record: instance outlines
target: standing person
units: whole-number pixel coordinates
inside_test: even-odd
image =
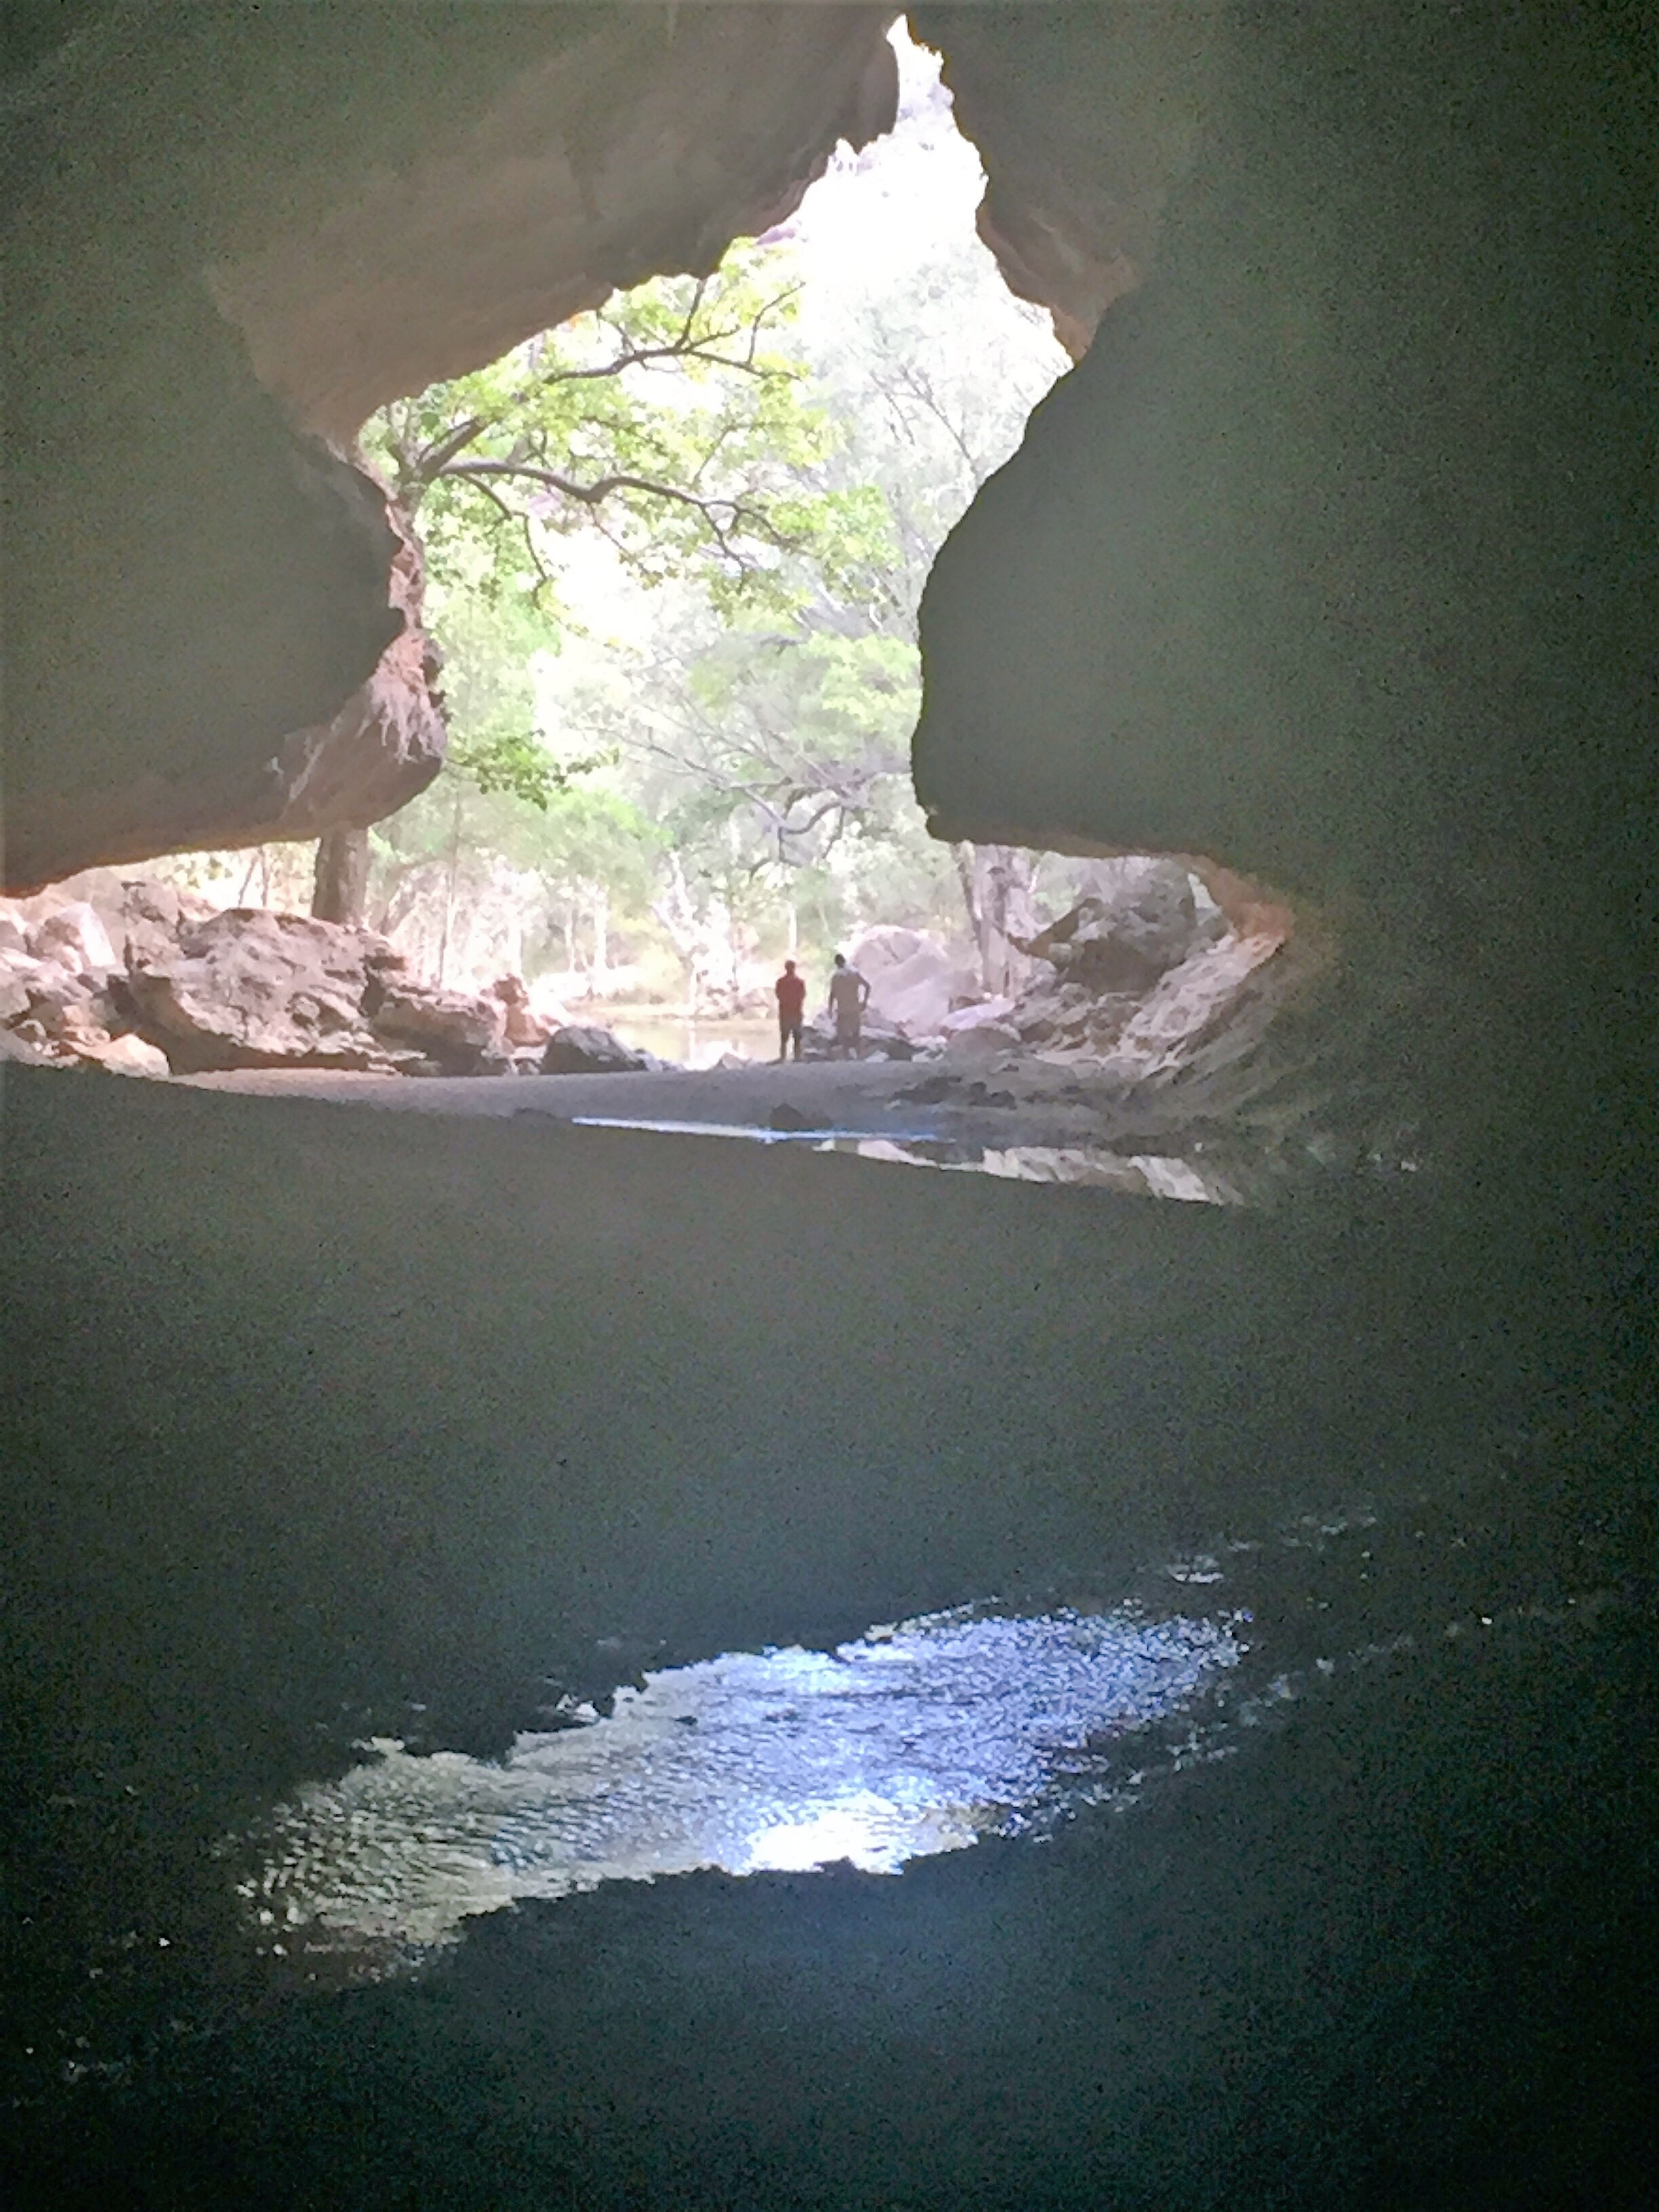
[[[799,1061],[801,1055],[801,1040],[806,988],[804,979],[798,974],[794,959],[787,959],[775,986],[778,1008],[780,1041],[779,1064],[787,1059],[792,1042],[794,1059]]]
[[[829,1005],[834,1021],[835,1037],[834,1048],[837,1055],[860,1056],[861,1043],[861,1016],[870,995],[870,984],[854,969],[848,967],[843,955],[836,953],[829,988]]]

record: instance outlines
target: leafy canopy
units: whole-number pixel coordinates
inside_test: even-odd
[[[555,622],[560,611],[551,539],[575,529],[598,531],[646,584],[694,576],[718,606],[787,599],[782,563],[839,525],[838,503],[812,492],[810,476],[836,442],[830,416],[807,396],[807,368],[786,346],[799,311],[786,251],[754,245],[735,250],[712,277],[659,278],[521,345],[491,366],[389,405],[373,419],[363,442],[419,526],[439,589],[465,592],[492,604],[526,599]]]

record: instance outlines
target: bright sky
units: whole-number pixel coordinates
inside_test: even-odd
[[[913,40],[901,21],[890,35],[899,64],[900,100],[896,130],[855,155],[843,143],[791,221],[773,234],[793,240],[808,269],[807,300],[839,294],[843,300],[894,279],[945,246],[958,246],[975,236],[975,216],[986,182],[975,149],[956,129],[950,95],[940,82],[939,56]]]

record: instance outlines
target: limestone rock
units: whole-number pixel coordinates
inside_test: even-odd
[[[877,924],[867,928],[843,949],[848,962],[873,983],[883,970],[902,963],[933,940],[927,933],[896,924]]]
[[[124,960],[128,967],[161,958],[173,950],[182,930],[210,918],[213,909],[204,899],[153,878],[141,878],[125,880],[120,885],[116,924]]]
[[[946,1040],[945,1054],[948,1060],[984,1061],[1021,1047],[1021,1034],[1010,1021],[992,1020],[980,1023],[955,1033]]]
[[[859,1057],[866,1060],[908,1061],[916,1056],[918,1047],[912,1039],[881,1017],[872,1006],[866,1006],[862,1022]],[[825,1060],[838,1057],[835,1028],[827,1014],[820,1014],[803,1025],[800,1055],[804,1060]]]
[[[980,994],[975,973],[950,953],[946,947],[927,933],[896,926],[882,926],[865,931],[848,949],[848,961],[871,984],[870,1011],[887,1024],[914,1038],[940,1034],[951,1011]]]
[[[110,1047],[134,1030],[143,1034],[111,1062],[126,1072],[156,1072],[151,1054],[159,1048],[179,1073],[254,1066],[314,1066],[390,1073],[507,1073],[512,1064],[503,1046],[501,1000],[430,988],[404,974],[403,957],[375,933],[298,916],[243,908],[219,912],[197,896],[155,880],[97,870],[39,895],[14,913],[31,951],[0,946],[0,1018],[52,1059],[106,1061]],[[128,972],[114,963],[118,945]]]
[[[1134,1010],[1104,1060],[1108,1068],[1127,1081],[1164,1079],[1191,1066],[1201,1054],[1240,1054],[1256,1042],[1277,1008],[1280,994],[1295,981],[1294,963],[1280,959],[1269,976],[1261,973],[1281,951],[1285,939],[1270,932],[1229,938],[1220,945],[1203,948],[1166,974]]]
[[[643,1072],[660,1064],[651,1054],[626,1047],[610,1030],[593,1025],[568,1024],[556,1030],[544,1048],[540,1072],[549,1074]]]
[[[8,972],[21,986],[26,996],[27,1014],[49,1035],[56,1032],[66,1010],[93,998],[100,978],[78,972],[54,960],[15,960],[8,964]]]
[[[1015,1001],[1005,996],[997,996],[985,1000],[975,1005],[955,1010],[944,1018],[939,1025],[940,1031],[947,1039],[969,1031],[988,1023],[1006,1023],[1013,1012]]]
[[[1178,861],[1150,859],[1112,895],[1088,896],[1032,939],[1014,940],[1027,955],[1048,962],[1061,977],[1094,993],[1144,990],[1189,955],[1203,933],[1218,933],[1215,910],[1208,904],[1201,924],[1188,870]]]
[[[109,1043],[111,1032],[99,1018],[92,1000],[82,999],[37,1012],[36,1018],[55,1043],[73,1053]]]

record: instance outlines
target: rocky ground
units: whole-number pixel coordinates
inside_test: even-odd
[[[311,1070],[397,1077],[663,1074],[662,1065],[594,1027],[538,1019],[521,978],[506,975],[482,994],[439,988],[415,976],[397,949],[374,932],[250,908],[222,910],[155,879],[100,870],[22,902],[0,902],[0,1030],[9,1051],[58,1063],[130,1073],[190,1075],[240,1070]],[[1179,861],[1149,860],[1131,868],[1111,896],[1089,896],[1030,940],[1013,940],[1030,981],[1010,996],[989,997],[947,949],[920,932],[888,927],[866,931],[850,951],[871,986],[861,1058],[886,1065],[933,1058],[983,1078],[1063,1066],[1119,1092],[1189,1065],[1224,1035],[1248,1045],[1279,1000],[1283,923],[1228,920]],[[832,1063],[834,1038],[823,1016],[806,1025],[805,1060]],[[741,1074],[748,1064],[734,1058],[720,1072]]]

